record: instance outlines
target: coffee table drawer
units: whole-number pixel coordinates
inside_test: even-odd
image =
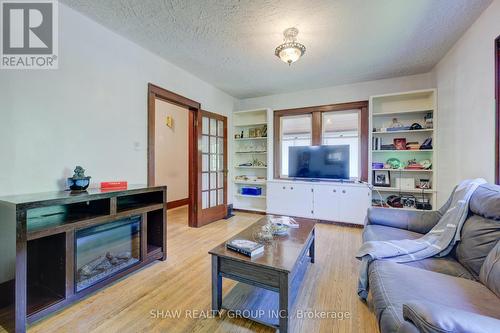
[[[270,287],[279,288],[279,271],[274,270],[246,263],[220,257],[219,258],[219,270],[222,274],[242,282],[253,282],[260,285],[264,285]]]

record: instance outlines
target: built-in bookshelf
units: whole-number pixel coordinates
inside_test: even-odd
[[[233,117],[234,130],[233,159],[233,177],[232,181],[233,191],[233,207],[236,209],[262,212],[266,212],[266,200],[268,169],[272,154],[272,128],[269,126],[272,115],[270,109],[263,109],[247,110],[234,112]],[[261,189],[261,195],[250,195],[242,193],[242,189],[246,187],[255,187]]]
[[[372,196],[375,205],[387,202],[387,198],[392,195],[397,195],[408,198],[427,199],[432,206],[432,209],[437,209],[437,167],[436,148],[437,118],[436,89],[429,89],[391,94],[374,96],[370,97],[371,145],[371,152],[369,169],[370,182],[374,185]],[[420,147],[428,138],[432,139],[432,147]],[[424,165],[426,169],[419,169],[418,165]],[[416,166],[411,167],[412,162],[417,162]],[[410,206],[401,209],[415,209]],[[421,125],[412,128],[413,124]],[[394,159],[399,160],[399,164]],[[380,184],[385,180],[384,184]]]

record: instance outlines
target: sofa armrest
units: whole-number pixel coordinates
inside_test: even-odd
[[[367,224],[371,224],[382,225],[407,230],[424,234],[430,231],[438,222],[442,215],[440,211],[419,211],[388,208],[371,207],[368,211],[367,218]]]
[[[428,333],[435,332],[462,332],[475,333],[498,332],[500,325],[500,320],[490,317],[429,302],[410,302],[403,305],[403,316],[406,321],[414,324],[420,332]]]

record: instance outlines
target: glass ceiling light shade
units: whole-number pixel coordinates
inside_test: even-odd
[[[297,60],[304,54],[306,49],[304,45],[296,41],[298,33],[299,32],[297,28],[292,27],[287,29],[283,32],[284,36],[283,43],[277,47],[276,47],[275,51],[275,55],[280,58],[284,62],[290,65]]]

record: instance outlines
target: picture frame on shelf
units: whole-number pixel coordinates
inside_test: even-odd
[[[391,182],[390,179],[390,174],[389,170],[373,170],[373,180],[372,182],[374,186],[383,187],[390,187]]]
[[[406,140],[407,142],[406,138],[395,138],[393,142],[396,150],[406,150]]]

